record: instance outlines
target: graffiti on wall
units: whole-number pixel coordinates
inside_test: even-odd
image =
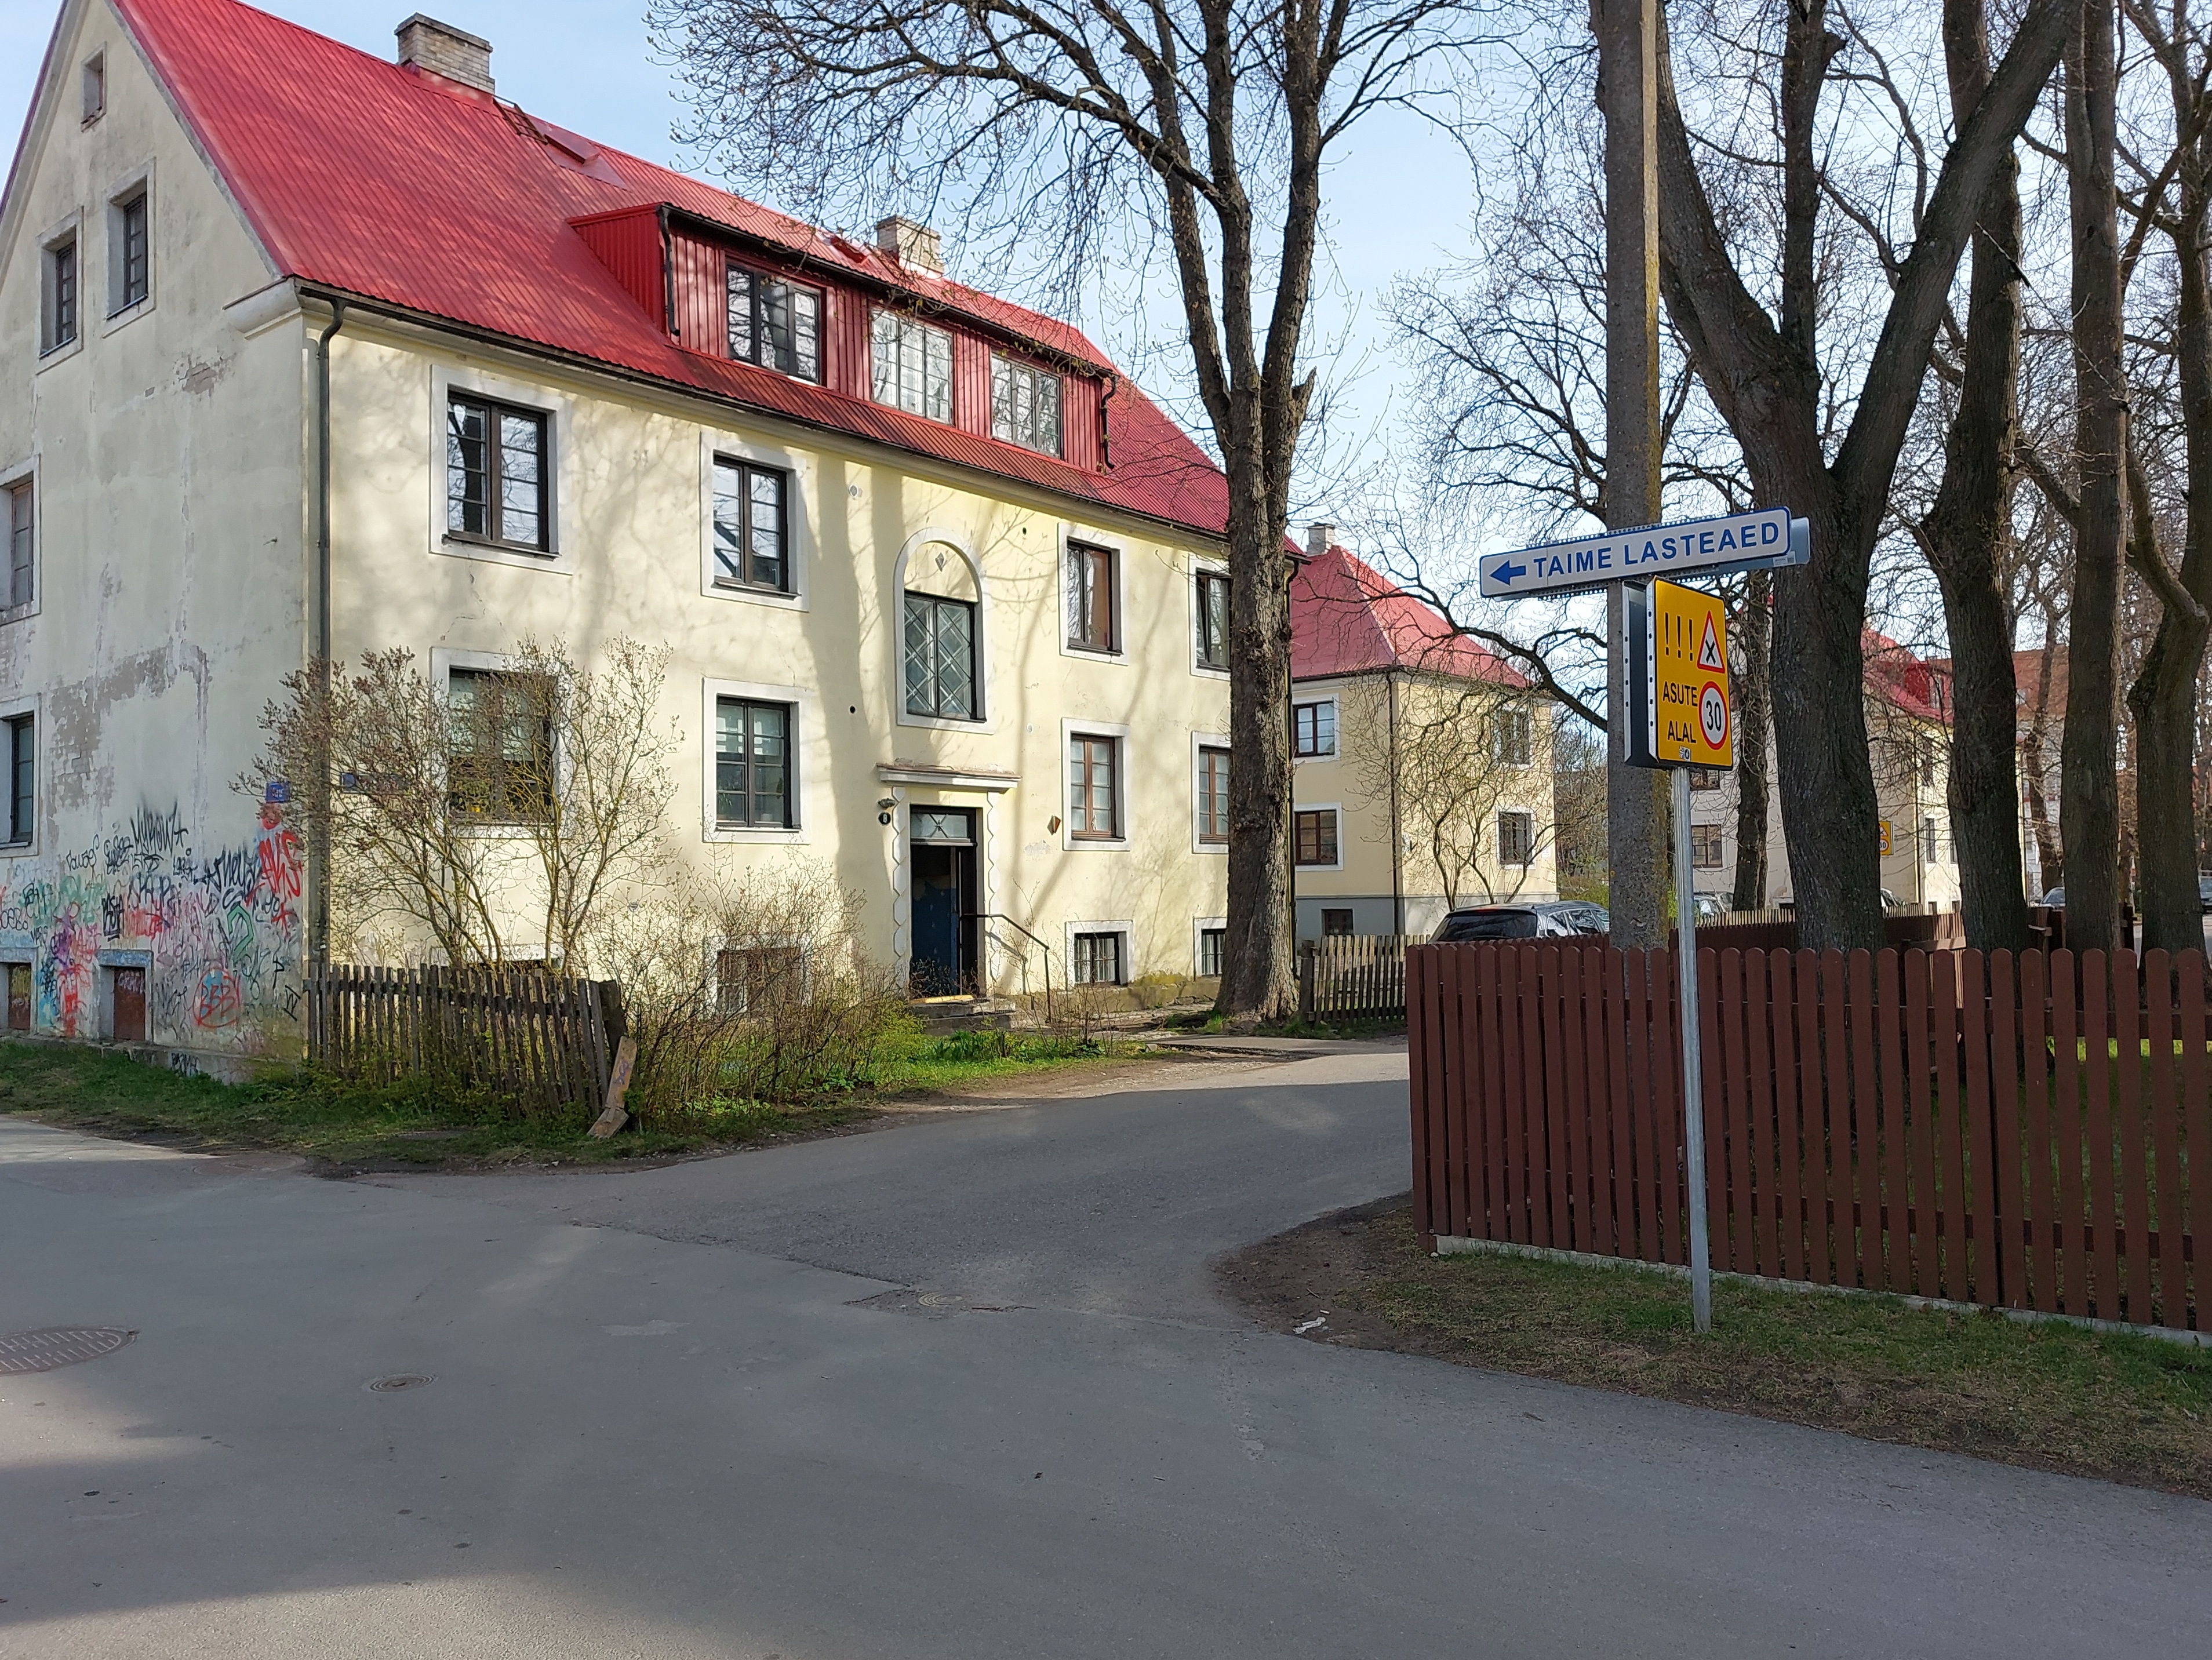
[[[295,1019],[301,998],[302,851],[299,833],[285,823],[283,804],[260,804],[258,824],[247,842],[202,850],[179,809],[143,807],[95,847],[14,863],[0,897],[0,947],[31,957],[34,1029],[64,1037],[99,1037],[100,970],[117,961],[145,964],[148,1037],[156,1042],[252,1050],[266,1046],[271,1024]]]

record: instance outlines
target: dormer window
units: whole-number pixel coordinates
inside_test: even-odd
[[[992,429],[994,438],[1055,457],[1061,455],[1061,386],[1059,375],[1035,365],[994,352],[991,361],[993,405]]]
[[[942,423],[952,419],[952,337],[947,331],[890,310],[878,309],[872,318],[872,395],[875,401]]]
[[[804,380],[820,381],[822,293],[817,289],[732,264],[727,271],[727,335],[730,356]]]

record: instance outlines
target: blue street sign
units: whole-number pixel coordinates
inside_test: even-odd
[[[1712,575],[1802,564],[1811,556],[1808,521],[1790,517],[1787,508],[1774,508],[1616,532],[1488,556],[1479,568],[1479,592],[1483,597],[1509,599],[1595,588],[1610,582],[1662,577],[1678,581],[1687,574]]]

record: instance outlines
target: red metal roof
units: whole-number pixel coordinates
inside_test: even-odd
[[[1390,668],[1451,674],[1516,687],[1527,685],[1526,678],[1487,649],[1454,629],[1437,610],[1403,591],[1341,546],[1331,545],[1326,555],[1304,562],[1291,584],[1292,678],[1320,679]]]
[[[1088,470],[746,364],[685,350],[671,341],[568,222],[579,217],[663,203],[826,265],[920,295],[1113,374],[1111,363],[1076,329],[625,154],[599,146],[469,87],[384,61],[232,0],[116,0],[118,9],[281,274],[808,423],[1212,534],[1225,524],[1225,482],[1208,457],[1157,405],[1125,381],[1116,381],[1107,406],[1111,469]]]
[[[1950,725],[1950,678],[1947,664],[1920,658],[1902,643],[1873,629],[1863,629],[1862,643],[1867,690],[1910,717]]]

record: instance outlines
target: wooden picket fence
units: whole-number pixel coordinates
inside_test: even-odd
[[[1376,1018],[1403,1017],[1406,1010],[1406,964],[1407,947],[1419,943],[1417,936],[1395,935],[1337,935],[1302,941],[1299,959],[1300,1017],[1309,1023],[1334,1015]]]
[[[1710,1249],[1716,1269],[2175,1328],[2212,1329],[2212,1289],[2200,1252],[2212,1235],[2212,1040],[2203,954],[1885,950],[1869,952],[1699,950]],[[1679,1018],[1672,954],[1527,943],[1415,947],[1409,954],[1414,1203],[1422,1231],[1680,1264],[1687,1261]]]
[[[342,1075],[381,1084],[415,1076],[462,1088],[489,1090],[521,1116],[600,1110],[621,1020],[618,989],[613,982],[598,982],[562,976],[536,965],[507,964],[465,969],[429,966],[399,969],[335,964],[307,976],[306,1036],[310,1062]]]

